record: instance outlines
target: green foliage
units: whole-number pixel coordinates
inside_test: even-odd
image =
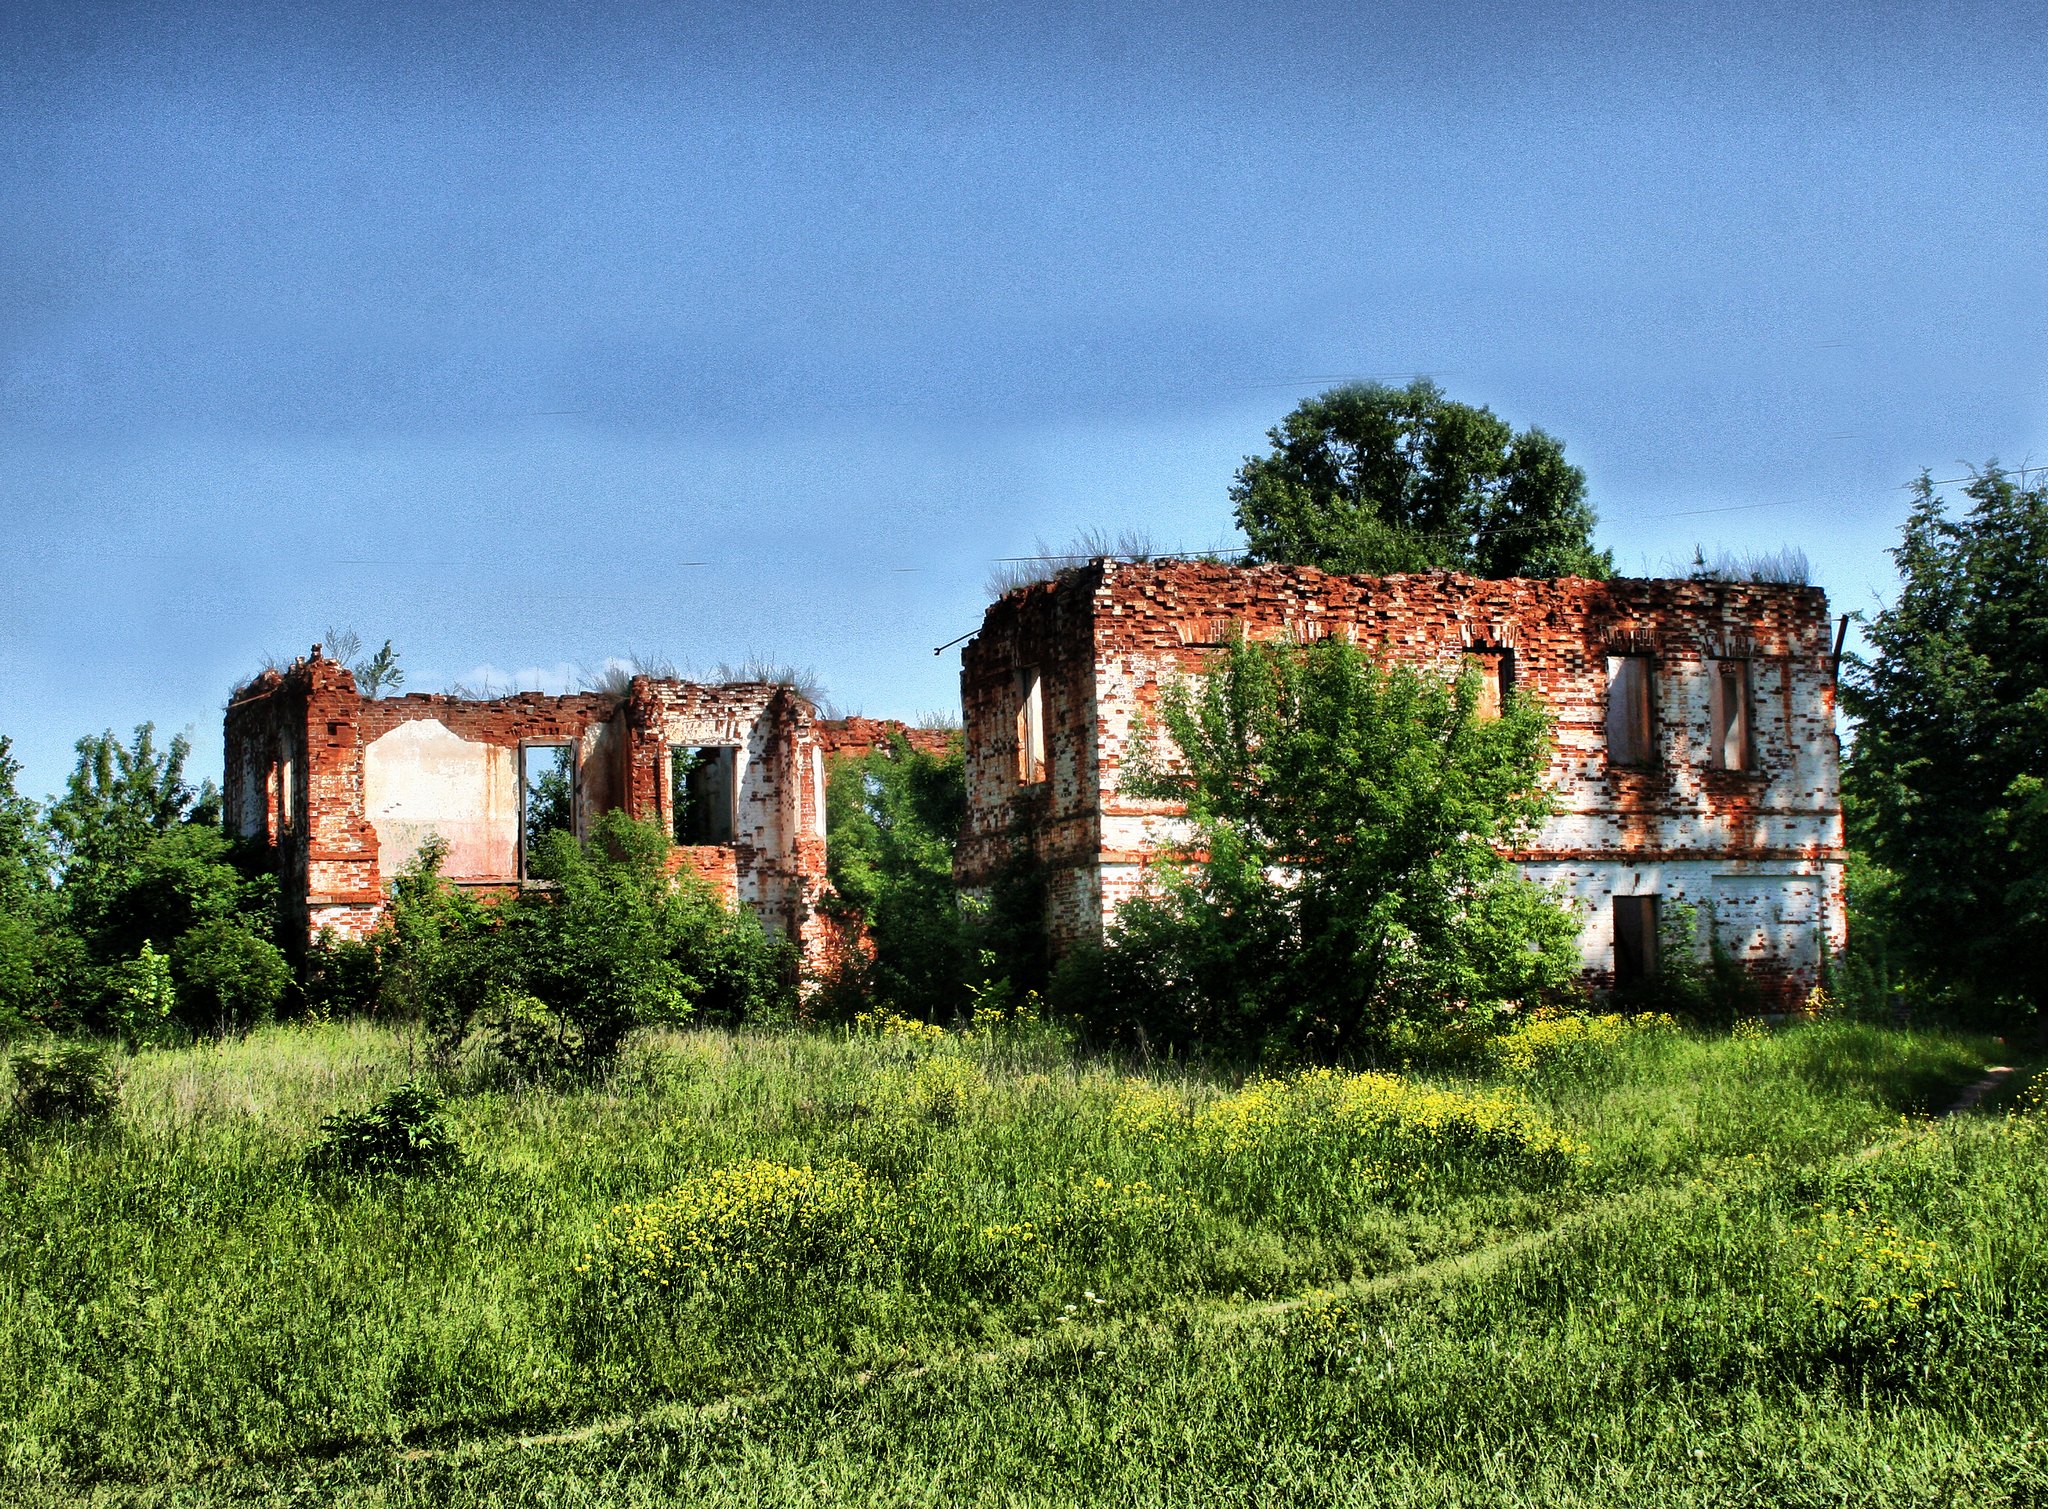
[[[170,952],[170,967],[176,982],[178,1014],[182,1025],[195,1033],[241,1031],[271,1020],[292,983],[292,971],[282,952],[273,944],[255,935],[238,919],[220,918],[197,924],[180,936]]]
[[[218,800],[209,788],[195,789],[183,777],[189,745],[182,736],[159,750],[152,725],[143,724],[126,746],[109,733],[82,739],[65,794],[48,809],[45,836],[28,847],[56,862],[57,885],[30,889],[21,908],[0,905],[0,1020],[8,1014],[45,1025],[111,1030],[129,1038],[161,1031],[159,976],[165,956],[171,961],[185,1026],[256,1020],[276,1007],[285,965],[268,941],[275,928],[276,877],[251,871],[219,827]],[[135,971],[147,947],[152,981],[140,982]]]
[[[953,879],[954,850],[966,808],[963,752],[957,739],[942,757],[921,752],[898,733],[884,749],[834,759],[827,785],[828,878],[838,903],[859,919],[874,947],[873,957],[833,985],[858,1001],[870,1000],[925,1019],[949,1016],[965,990],[972,955],[967,926]]]
[[[1246,460],[1230,490],[1238,521],[1255,560],[1315,565],[1331,571],[1374,574],[1449,568],[1489,577],[1577,575],[1604,578],[1612,571],[1611,555],[1591,546],[1594,512],[1585,500],[1585,474],[1565,460],[1561,443],[1537,428],[1515,433],[1489,410],[1449,400],[1426,378],[1398,388],[1373,383],[1339,387],[1302,403],[1268,434],[1274,450]]]
[[[1892,1485],[2038,1427],[2048,1391],[2039,1231],[2048,1214],[2048,1122],[2036,1115],[1903,1128],[1908,1105],[1942,1105],[1983,1067],[1990,1043],[1833,1022],[1750,1041],[1671,1030],[1627,1034],[1602,1073],[1575,1078],[1564,1059],[1518,1086],[1314,1072],[1252,1082],[1076,1057],[1053,1036],[957,1034],[911,1058],[892,1034],[664,1028],[634,1042],[636,1072],[550,1094],[466,1094],[437,1113],[465,1150],[466,1176],[422,1188],[407,1178],[307,1179],[304,1155],[336,1112],[358,1113],[413,1072],[411,1031],[352,1023],[283,1029],[140,1056],[130,1064],[121,1137],[20,1138],[0,1178],[0,1370],[35,1387],[0,1391],[0,1499],[395,1503],[881,1501],[1148,1502],[1174,1473],[1231,1502],[1303,1501],[1654,1503],[1664,1484],[1705,1485],[1685,1503],[1797,1502],[1817,1460],[1834,1503],[1885,1503]],[[616,1283],[578,1271],[620,1234]],[[1817,1263],[1827,1210],[1855,1229]],[[1981,1477],[1913,1501],[1975,1501]],[[1952,1282],[1954,1310],[1907,1303]]]
[[[490,920],[486,910],[460,889],[441,880],[440,871],[449,850],[445,840],[434,834],[415,852],[392,882],[387,909],[375,940],[379,1015],[427,1024],[431,1030],[480,1002],[491,987]]]
[[[137,956],[114,970],[108,1013],[109,1023],[127,1043],[137,1044],[162,1040],[170,1030],[178,1003],[177,985],[171,960],[158,952],[146,938]]]
[[[180,734],[162,751],[155,746],[153,722],[137,726],[132,742],[123,746],[111,730],[77,741],[78,760],[64,793],[48,810],[48,823],[67,874],[79,864],[112,863],[139,850],[150,835],[166,832],[191,817],[205,818],[218,799],[208,788],[195,789],[183,778],[190,742]]]
[[[609,1067],[632,1027],[705,1015],[730,1020],[785,1016],[792,1006],[793,949],[770,941],[750,914],[727,911],[705,884],[690,874],[669,874],[670,839],[660,826],[613,810],[600,817],[585,843],[564,832],[549,833],[530,865],[550,885],[482,906],[439,879],[445,847],[425,845],[394,885],[389,915],[376,940],[380,996],[386,1013],[423,1021],[440,1055],[451,1056],[474,1038],[522,1075],[589,1074]]]
[[[378,939],[341,939],[324,929],[308,948],[300,971],[306,1014],[324,1020],[377,1014],[383,996],[384,966]]]
[[[66,872],[64,892],[71,922],[97,959],[110,964],[134,956],[146,939],[176,939],[199,924],[238,919],[254,932],[266,935],[273,930],[277,884],[274,874],[244,874],[232,844],[219,827],[209,823],[181,822],[160,831],[139,830],[121,847],[105,846],[93,861],[76,864]]]
[[[61,980],[68,974],[76,951],[62,925],[61,904],[53,890],[54,855],[38,804],[19,794],[15,783],[21,767],[11,756],[11,740],[0,734],[0,1039],[35,1026],[63,1026]]]
[[[601,816],[585,844],[559,832],[549,840],[535,871],[556,884],[554,892],[529,894],[507,909],[506,941],[518,953],[523,989],[563,1017],[580,1035],[582,1057],[591,1064],[610,1064],[629,1029],[644,1022],[680,1022],[702,1008],[721,1014],[739,1014],[754,1006],[770,1010],[778,962],[752,918],[726,912],[706,885],[689,874],[668,874],[669,837],[660,826],[613,810]],[[745,928],[760,945],[749,949]]]
[[[1129,792],[1185,804],[1191,833],[1156,893],[1121,907],[1086,1010],[1121,1034],[1237,1052],[1354,1051],[1378,1042],[1391,1022],[1532,1000],[1564,986],[1578,970],[1575,920],[1550,893],[1525,883],[1496,849],[1536,828],[1550,807],[1542,785],[1550,725],[1534,701],[1512,695],[1498,719],[1479,718],[1477,676],[1446,683],[1405,666],[1380,667],[1347,641],[1331,638],[1305,648],[1239,640],[1198,686],[1173,682],[1161,689],[1160,722],[1175,754],[1142,745],[1125,779]]]
[[[119,1111],[121,1074],[108,1049],[85,1042],[55,1041],[17,1051],[10,1060],[13,1083],[11,1111],[14,1126],[30,1129],[49,1127],[64,1123],[88,1123],[109,1120]]]
[[[1876,922],[1892,972],[1914,997],[1989,1020],[2018,1020],[2048,1005],[2048,792],[2040,759],[2048,733],[2048,488],[2022,489],[1993,464],[1968,483],[1968,513],[1951,519],[1924,473],[1900,543],[1892,552],[1902,583],[1899,598],[1865,625],[1872,655],[1846,664],[1842,700],[1858,724],[1843,776],[1854,844],[1881,868],[1881,884],[1865,889],[1860,921]]]
[[[0,915],[20,915],[50,889],[54,858],[37,803],[19,793],[15,783],[22,766],[11,756],[11,739],[0,734]]]
[[[322,1121],[318,1140],[306,1157],[312,1172],[427,1177],[447,1173],[461,1163],[461,1148],[442,1120],[443,1099],[432,1087],[416,1080],[407,1082],[360,1112],[333,1114]]]
[[[528,858],[528,874],[537,877],[536,859],[554,834],[570,832],[573,827],[573,754],[567,746],[549,750],[536,748],[525,751],[526,758],[534,760],[546,757],[549,762],[544,768],[531,773],[525,804],[524,845]]]

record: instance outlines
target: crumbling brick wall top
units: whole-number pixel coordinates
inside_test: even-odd
[[[856,715],[837,719],[820,719],[816,725],[816,736],[820,747],[827,756],[843,753],[863,753],[887,747],[893,737],[902,736],[915,751],[936,757],[943,756],[960,738],[960,731],[912,726],[896,720],[868,718]]]

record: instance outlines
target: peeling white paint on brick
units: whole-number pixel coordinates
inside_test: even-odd
[[[1442,572],[1382,578],[1333,577],[1307,568],[1098,562],[999,600],[962,654],[969,802],[958,871],[964,885],[984,887],[1020,840],[1048,867],[1048,927],[1058,948],[1099,937],[1116,907],[1143,884],[1144,864],[1176,836],[1172,808],[1121,794],[1121,768],[1165,677],[1197,672],[1236,623],[1253,637],[1342,635],[1395,658],[1453,675],[1468,647],[1512,649],[1515,686],[1539,696],[1556,721],[1549,779],[1560,808],[1519,860],[1530,878],[1561,885],[1581,908],[1583,961],[1596,982],[1613,970],[1612,897],[1653,894],[1710,907],[1725,940],[1767,986],[1790,996],[1812,984],[1822,952],[1845,942],[1833,670],[1826,598],[1816,588],[1684,581],[1485,581]],[[1652,656],[1656,763],[1645,769],[1609,768],[1606,725],[1607,657],[1622,652]],[[1749,660],[1748,770],[1711,769],[1714,661],[1736,654]],[[1022,789],[1015,778],[1015,671],[1027,665],[1044,676],[1050,781]]]

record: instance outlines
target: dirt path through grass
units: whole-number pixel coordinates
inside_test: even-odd
[[[1705,1178],[1695,1178],[1633,1190],[1593,1203],[1537,1230],[1394,1271],[1322,1287],[1284,1298],[1249,1303],[1227,1300],[1192,1301],[1184,1306],[1093,1324],[1072,1322],[993,1348],[889,1370],[864,1369],[840,1376],[835,1385],[840,1391],[899,1385],[945,1371],[989,1367],[1028,1360],[1048,1350],[1090,1340],[1106,1348],[1176,1320],[1213,1333],[1278,1319],[1312,1304],[1340,1300],[1375,1300],[1409,1289],[1426,1289],[1458,1280],[1482,1277],[1584,1230],[1624,1218],[1630,1211],[1659,1201],[1692,1199],[1711,1186]],[[770,1389],[694,1404],[665,1405],[635,1415],[617,1416],[558,1431],[474,1437],[441,1447],[415,1447],[395,1453],[394,1461],[462,1466],[500,1453],[579,1445],[610,1437],[717,1419],[776,1403],[822,1381],[815,1377],[792,1380]],[[1942,1116],[1966,1114],[2016,1071],[2001,1066],[1963,1090]],[[1911,1134],[1901,1130],[1849,1153],[1821,1161],[1816,1167],[1868,1159]]]

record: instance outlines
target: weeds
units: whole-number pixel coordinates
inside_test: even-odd
[[[431,1112],[468,1153],[461,1180],[360,1179],[343,1199],[302,1175],[303,1150],[343,1111],[387,1105],[417,1070],[419,1040],[359,1023],[260,1032],[132,1060],[120,1139],[24,1139],[0,1182],[0,1368],[36,1386],[0,1397],[0,1483],[13,1497],[142,1482],[226,1497],[571,1501],[597,1478],[650,1501],[750,1499],[964,1497],[1001,1482],[1023,1500],[1144,1498],[1143,1483],[1202,1481],[1227,1500],[1359,1497],[1428,1502],[1442,1483],[1593,1484],[1615,1463],[1645,1482],[1772,1483],[1791,1446],[1742,1422],[1790,1419],[1840,1501],[1870,1502],[1875,1460],[1918,1473],[1922,1439],[2005,1449],[2041,1407],[2047,1138],[2040,1115],[1928,1129],[1899,1115],[1981,1072],[1983,1053],[1966,1041],[1825,1021],[1744,1043],[1683,1030],[1628,1031],[1593,1069],[1562,1049],[1510,1083],[1316,1071],[1242,1083],[1075,1058],[1057,1034],[665,1030],[635,1035],[613,1076],[551,1090],[484,1079]],[[507,1456],[479,1448],[437,1465],[441,1444],[653,1412],[671,1423]],[[1522,1257],[1464,1271],[1458,1255],[1557,1227]],[[1320,1289],[1328,1300],[1258,1322],[1258,1299]],[[375,1442],[406,1441],[403,1488]],[[1814,1232],[1855,1229],[1819,1263]]]
[[[119,1112],[121,1072],[110,1049],[82,1042],[54,1042],[17,1051],[11,1061],[13,1081],[11,1118],[16,1127],[33,1130],[69,1123],[86,1124],[109,1121]]]
[[[320,1138],[307,1156],[311,1171],[350,1174],[383,1174],[420,1177],[444,1174],[460,1164],[460,1146],[442,1121],[443,1097],[422,1082],[409,1081],[360,1112],[335,1114],[322,1121]]]

